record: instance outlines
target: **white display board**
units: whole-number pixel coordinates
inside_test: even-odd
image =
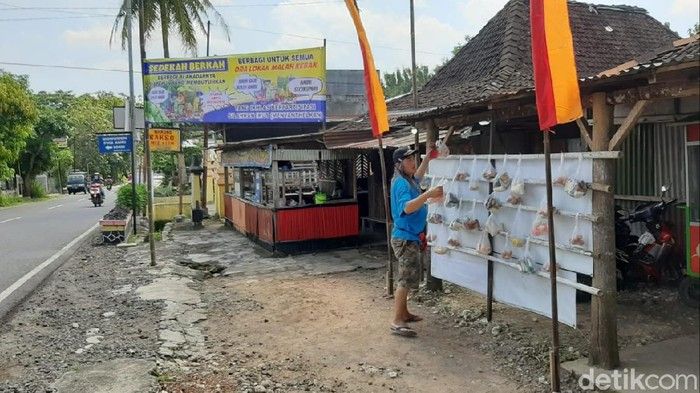
[[[550,281],[547,269],[549,257],[547,231],[533,232],[533,223],[547,220],[540,213],[546,206],[545,164],[543,155],[519,155],[465,156],[442,157],[431,161],[427,180],[432,185],[443,185],[446,197],[445,202],[429,204],[428,234],[431,239],[432,275],[483,294],[487,292],[487,260],[494,260],[494,298],[501,302],[551,317]],[[592,205],[592,192],[589,188],[581,195],[573,196],[561,185],[553,188],[553,204],[555,208],[554,227],[559,282],[557,286],[560,322],[576,327],[576,290],[570,283],[576,283],[576,272],[592,276],[593,266],[591,248],[593,224]],[[578,153],[552,154],[552,179],[569,179],[589,185],[592,181],[592,160],[589,155]],[[489,181],[482,176],[491,166],[491,159],[495,161],[494,170],[500,176],[506,172],[512,183],[505,190],[489,195]],[[477,250],[479,242],[484,240],[486,223],[491,220],[498,230],[492,236],[492,253],[483,256]],[[449,224],[458,219],[464,222],[469,218],[478,219],[480,230],[452,230]],[[521,179],[525,186],[525,191],[517,204],[507,202],[512,192],[512,185]],[[500,201],[500,208],[489,211],[485,203],[490,197]],[[442,223],[431,222],[434,213],[442,216]],[[512,238],[519,239],[528,245],[513,246]],[[523,268],[523,260],[531,261],[533,269]],[[571,237],[579,239],[572,244]]]

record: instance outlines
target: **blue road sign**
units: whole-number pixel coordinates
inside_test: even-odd
[[[132,135],[129,133],[110,133],[106,134],[97,134],[98,147],[100,154],[123,153],[128,153],[132,151]]]

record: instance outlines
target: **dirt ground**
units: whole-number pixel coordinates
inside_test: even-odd
[[[382,273],[378,271],[362,271],[329,276],[238,281],[222,279],[207,280],[204,292],[209,304],[209,316],[204,326],[212,351],[219,354],[218,363],[238,366],[247,370],[222,377],[201,378],[201,372],[195,379],[183,376],[175,383],[163,386],[169,391],[206,392],[213,380],[221,390],[254,391],[255,384],[273,385],[288,391],[376,392],[381,391],[448,392],[516,392],[516,385],[498,373],[490,357],[476,350],[480,337],[465,335],[458,329],[453,329],[444,317],[421,305],[414,307],[414,312],[423,316],[425,320],[416,324],[419,337],[412,339],[394,336],[388,331],[393,300],[382,298]]]

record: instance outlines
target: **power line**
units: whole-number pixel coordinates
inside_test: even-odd
[[[76,70],[100,71],[128,73],[128,70],[115,69],[105,68],[92,67],[70,66],[61,65],[39,64],[26,63],[12,62],[0,62],[0,65],[6,65],[21,66],[41,68],[67,69]],[[141,73],[135,70],[134,73]]]
[[[230,4],[214,5],[214,8],[232,8],[255,7],[276,7],[318,5],[327,5],[343,3],[343,1],[312,1],[310,2],[286,3],[252,4]],[[119,7],[61,7],[23,6],[16,6],[4,3],[0,3],[12,8],[0,8],[0,10],[6,11],[11,10],[21,11],[22,10],[36,10],[57,11],[55,12],[66,10],[119,10]]]
[[[10,18],[0,19],[0,22],[8,22],[25,21],[48,20],[59,20],[70,19],[93,18],[106,18],[104,17],[114,18],[114,15],[108,15],[83,15],[75,16],[53,17],[40,17],[18,18]]]

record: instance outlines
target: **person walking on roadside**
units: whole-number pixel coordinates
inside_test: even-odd
[[[400,148],[393,152],[394,174],[391,186],[391,211],[393,222],[393,228],[391,236],[391,245],[398,262],[398,273],[397,288],[394,295],[395,299],[394,318],[391,325],[391,333],[407,337],[415,337],[416,333],[407,323],[422,321],[420,316],[412,314],[408,311],[407,304],[408,289],[417,289],[419,281],[419,274],[420,236],[426,228],[427,210],[426,202],[431,198],[441,198],[443,194],[442,186],[432,188],[422,193],[419,184],[427,169],[431,156],[430,148],[419,168],[416,164],[415,150]]]

